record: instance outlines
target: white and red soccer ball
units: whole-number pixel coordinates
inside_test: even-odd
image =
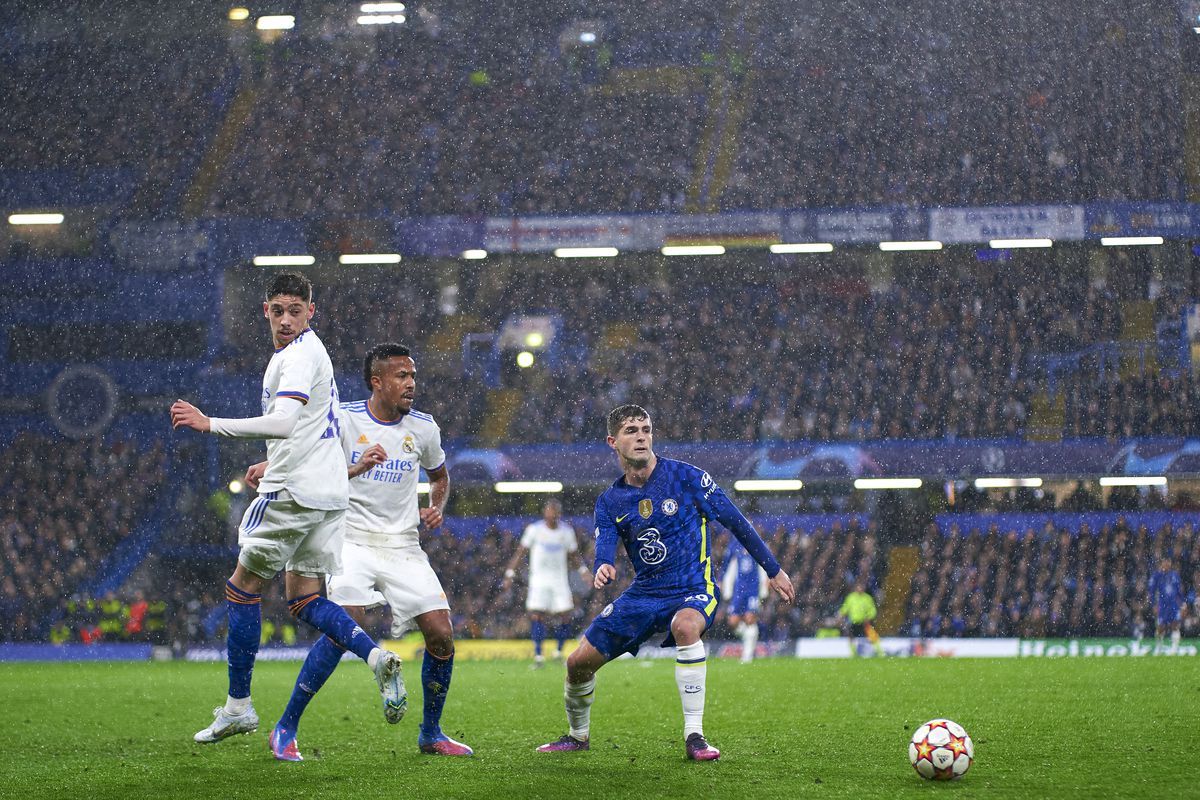
[[[950,720],[938,718],[930,721],[919,727],[912,737],[909,747],[910,762],[921,777],[930,780],[957,780],[967,772],[974,760],[974,746],[970,737],[962,726]]]

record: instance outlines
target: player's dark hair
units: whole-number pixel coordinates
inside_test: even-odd
[[[395,343],[383,343],[375,346],[368,352],[364,360],[363,377],[368,390],[372,390],[371,377],[378,372],[378,363],[393,357],[411,356],[410,350],[407,346]]]
[[[618,431],[624,422],[629,419],[637,420],[650,419],[649,413],[643,407],[633,404],[626,404],[613,409],[609,414],[607,418],[607,430],[609,436],[615,436]]]
[[[282,295],[299,297],[307,303],[311,303],[313,288],[311,281],[305,276],[297,272],[286,271],[275,274],[267,285],[265,297],[268,301],[277,296]]]

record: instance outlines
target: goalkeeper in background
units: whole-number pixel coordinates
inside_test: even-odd
[[[851,655],[856,658],[859,654],[858,639],[864,636],[870,641],[876,655],[884,656],[879,637],[872,624],[877,615],[876,605],[870,594],[866,592],[864,582],[860,579],[855,582],[853,589],[846,597],[838,613],[839,618],[847,622],[850,629],[850,643]]]

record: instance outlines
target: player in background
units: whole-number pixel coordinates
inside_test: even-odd
[[[591,575],[580,554],[575,531],[570,525],[561,520],[561,502],[550,499],[544,506],[542,520],[526,526],[517,548],[505,569],[502,590],[506,591],[511,587],[517,565],[526,553],[529,558],[529,575],[526,608],[530,616],[530,631],[534,646],[535,669],[544,665],[543,644],[547,632],[545,618],[553,618],[557,647],[554,657],[560,658],[565,642],[570,635],[569,616],[574,607],[568,576],[568,553],[575,553],[579,562],[578,569],[585,575]]]
[[[1162,651],[1165,632],[1170,631],[1172,651],[1177,650],[1180,642],[1180,619],[1184,596],[1181,578],[1169,558],[1163,557],[1160,562],[1159,570],[1152,575],[1148,583],[1148,591],[1150,603],[1154,610],[1156,622],[1156,652]]]
[[[269,467],[257,482],[258,498],[248,506],[239,529],[240,551],[236,568],[225,586],[228,616],[227,642],[229,689],[225,705],[215,710],[213,724],[195,734],[194,740],[204,744],[257,729],[258,719],[250,698],[251,679],[261,634],[261,593],[278,572],[285,571],[285,588],[291,613],[369,663],[383,696],[385,719],[398,723],[396,712],[402,693],[399,658],[379,647],[339,606],[319,595],[324,574],[339,572],[343,520],[349,500],[345,459],[338,442],[337,393],[333,370],[326,348],[308,324],[315,312],[311,283],[302,274],[287,272],[276,275],[268,285],[262,313],[268,321],[275,350],[263,379],[262,416],[243,419],[209,418],[191,404],[179,399],[170,408],[173,427],[231,437],[266,439]]]
[[[860,638],[864,636],[870,641],[876,655],[883,655],[880,639],[872,623],[877,615],[876,605],[871,595],[865,591],[865,583],[860,579],[855,582],[851,592],[846,597],[837,615],[849,625],[851,655],[857,657],[859,653],[858,644]]]
[[[419,542],[419,527],[432,530],[441,526],[450,484],[438,426],[432,417],[413,408],[416,390],[416,365],[407,346],[386,342],[371,349],[364,359],[363,379],[371,393],[368,399],[340,405],[340,440],[351,479],[342,553],[343,572],[328,579],[328,595],[362,625],[367,608],[387,602],[393,615],[392,635],[398,637],[414,625],[422,632],[425,648],[422,667],[423,717],[418,736],[419,752],[435,755],[470,756],[473,749],[444,735],[439,724],[452,677],[454,649],[453,631],[446,595]],[[301,670],[289,703],[273,733],[275,755],[282,760],[302,761],[295,741],[299,722],[306,707],[337,667],[344,650],[324,636],[311,650]],[[431,507],[421,508],[418,501],[418,478],[423,467],[430,478]],[[247,474],[247,482],[252,484],[264,463]],[[401,715],[407,707],[407,696],[403,697]]]
[[[760,604],[768,595],[768,579],[766,574],[737,538],[730,538],[725,560],[725,570],[720,591],[728,603],[726,621],[742,641],[741,663],[746,664],[753,661],[759,636],[758,615]]]
[[[598,498],[595,506],[596,544],[594,586],[601,589],[616,578],[615,558],[618,541],[623,544],[634,570],[634,582],[592,622],[569,659],[564,695],[569,732],[556,741],[539,747],[539,753],[589,750],[590,708],[594,698],[596,673],[604,664],[626,652],[636,654],[641,644],[657,634],[667,632],[663,646],[677,646],[675,677],[683,710],[686,757],[695,760],[716,760],[720,752],[708,744],[702,732],[706,687],[706,658],[702,635],[712,623],[719,600],[712,570],[710,520],[718,521],[732,532],[767,572],[770,587],[789,603],[794,599],[793,585],[755,529],[704,471],[684,462],[657,457],[653,451],[652,423],[648,413],[637,405],[624,405],[612,410],[607,419],[607,443],[614,451],[624,474]]]

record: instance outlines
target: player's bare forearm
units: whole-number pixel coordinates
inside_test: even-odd
[[[198,408],[182,399],[178,399],[171,405],[170,412],[173,429],[188,428],[205,434],[211,430],[211,425],[208,417],[201,412]]]
[[[421,519],[427,530],[431,530],[441,526],[444,520],[444,513],[450,490],[450,484],[448,472],[445,467],[429,472],[430,482],[430,493],[431,503],[430,507],[421,509]]]

